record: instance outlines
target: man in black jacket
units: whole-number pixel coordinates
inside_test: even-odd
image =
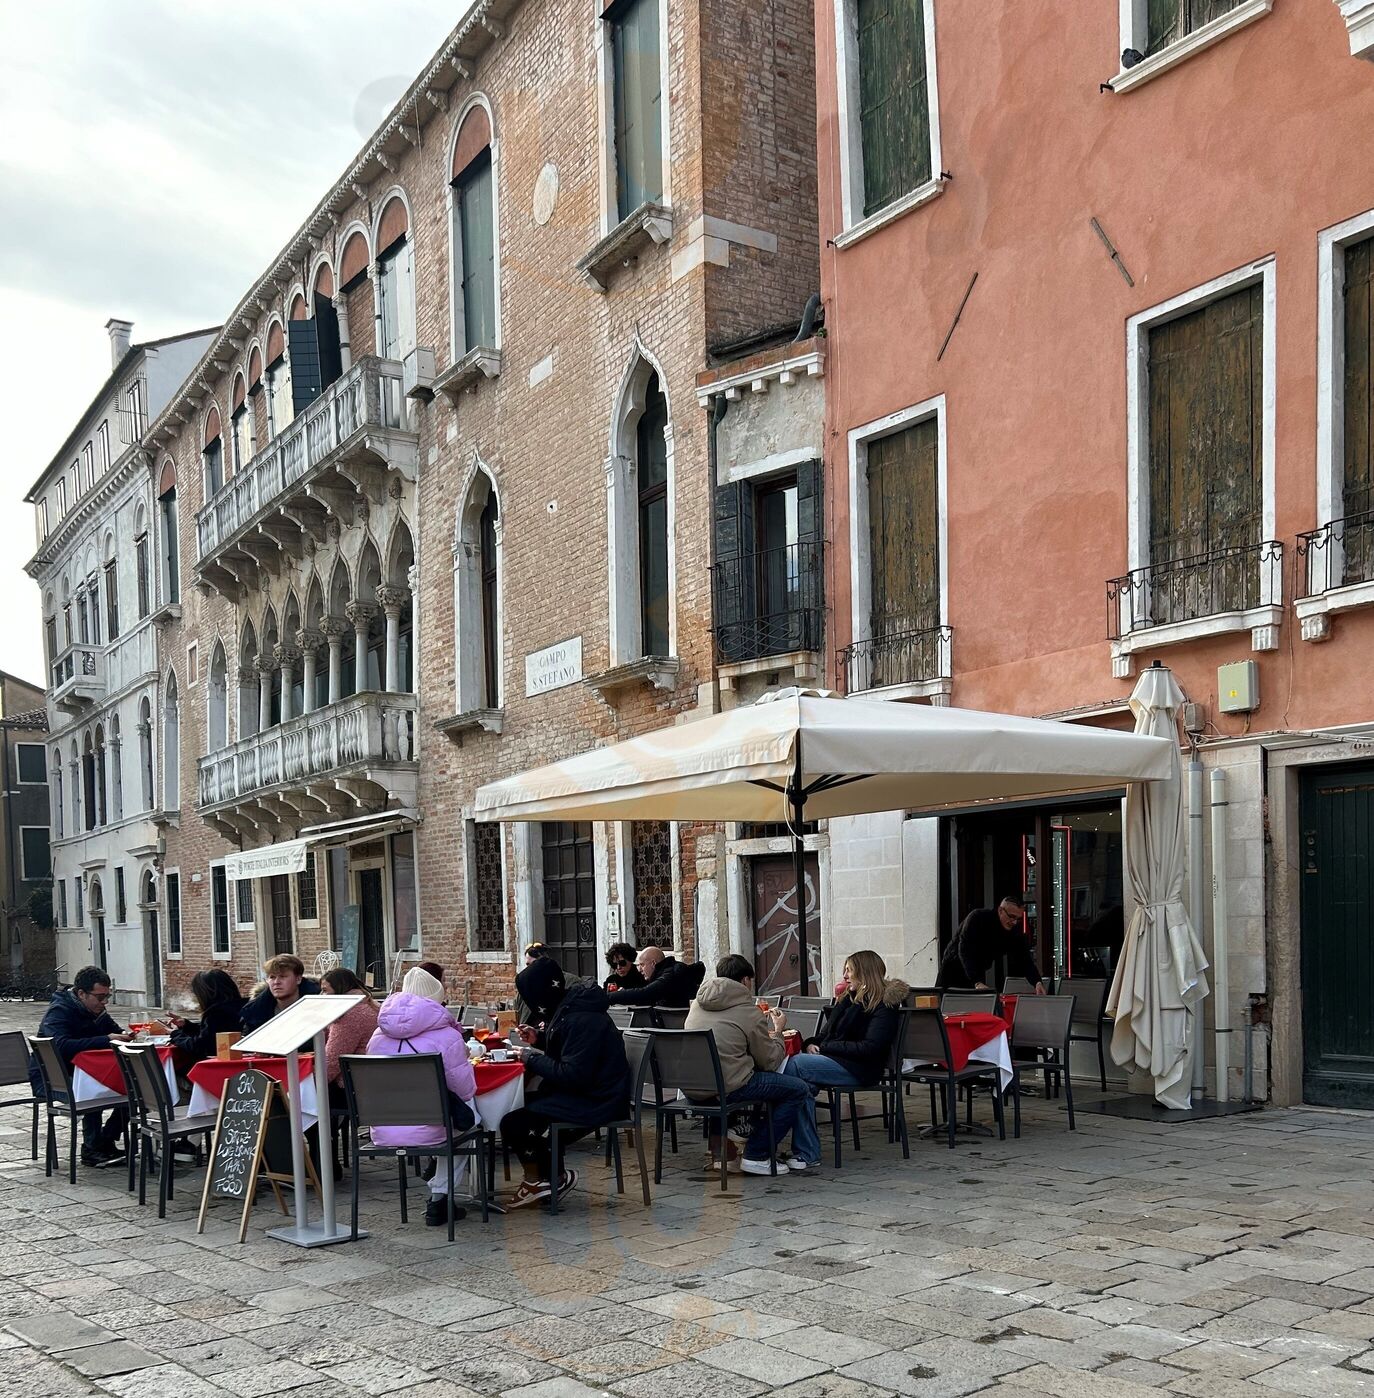
[[[635,965],[647,982],[642,987],[618,991],[609,995],[609,1004],[616,1006],[648,1006],[662,1008],[688,1008],[706,975],[703,963],[683,964],[657,946],[649,946],[640,950]]]
[[[521,1053],[528,1073],[542,1080],[539,1091],[531,1095],[526,1106],[507,1114],[500,1123],[503,1140],[522,1162],[525,1175],[508,1207],[526,1208],[549,1198],[556,1187],[560,1198],[576,1184],[577,1175],[552,1159],[549,1127],[555,1121],[574,1124],[575,1129],[560,1131],[560,1147],[612,1121],[625,1119],[629,1113],[630,1078],[622,1036],[607,1015],[608,996],[596,983],[578,983],[565,990],[560,969],[545,957],[517,975],[517,989],[545,1027],[539,1032],[526,1025],[518,1036],[526,1043]]]
[[[968,914],[942,958],[937,980],[940,988],[960,988],[984,991],[992,988],[987,982],[991,967],[998,958],[1006,958],[1008,975],[1023,977],[1034,986],[1037,994],[1046,993],[1028,941],[1021,929],[1025,906],[1018,895],[1009,895],[1001,900],[996,909],[976,909]]]
[[[71,990],[60,992],[54,996],[40,1023],[37,1036],[52,1039],[56,1052],[70,1071],[77,1054],[93,1049],[107,1049],[116,1043],[128,1042],[129,1036],[106,1011],[112,992],[112,982],[107,972],[97,966],[88,966],[78,972]],[[124,1158],[124,1153],[116,1144],[124,1132],[128,1119],[128,1107],[116,1107],[102,1120],[102,1112],[89,1112],[82,1117],[82,1163],[88,1166],[104,1166]],[[36,1062],[31,1071],[35,1092],[41,1091]]]
[[[246,1035],[268,1023],[274,1015],[288,1008],[303,996],[320,994],[319,982],[304,977],[304,964],[292,954],[279,954],[269,959],[263,966],[267,986],[251,999],[243,1009],[240,1018],[241,1029]]]

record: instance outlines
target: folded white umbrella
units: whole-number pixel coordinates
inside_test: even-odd
[[[1166,779],[1128,786],[1125,817],[1126,879],[1130,903],[1124,942],[1106,1007],[1115,1017],[1111,1045],[1114,1061],[1150,1074],[1156,1099],[1163,1106],[1181,1110],[1190,1107],[1192,1021],[1208,991],[1205,956],[1182,902],[1185,839],[1181,773],[1177,747],[1176,716],[1184,697],[1169,669],[1157,665],[1144,671],[1130,699],[1138,733],[1167,741],[1170,769]]]
[[[476,818],[509,821],[567,820],[789,821],[792,831],[796,908],[806,909],[802,821],[896,809],[929,809],[954,803],[1080,791],[1168,777],[1174,749],[1167,740],[986,712],[839,697],[815,690],[785,689],[747,707],[665,728],[482,786],[475,795]],[[797,929],[800,992],[811,993],[805,911]]]

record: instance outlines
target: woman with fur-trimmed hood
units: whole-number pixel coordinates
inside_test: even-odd
[[[885,961],[874,951],[864,950],[853,953],[845,962],[843,976],[846,990],[826,1015],[817,1036],[805,1044],[805,1052],[789,1060],[787,1068],[816,1085],[867,1089],[877,1084],[885,1068],[899,1028],[899,1010],[910,990],[902,980],[887,979]]]

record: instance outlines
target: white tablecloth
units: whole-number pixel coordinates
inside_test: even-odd
[[[1005,1032],[969,1052],[969,1061],[985,1063],[999,1068],[1001,1087],[1004,1092],[1010,1087],[1013,1078],[1008,1036]],[[916,1059],[905,1059],[902,1066],[904,1071],[913,1069],[919,1065]]]
[[[301,1088],[302,1129],[307,1130],[316,1124],[318,1103],[313,1074],[308,1077],[302,1076]],[[192,1115],[217,1115],[220,1098],[202,1086],[193,1084],[188,1108]]]
[[[497,1131],[504,1115],[525,1106],[524,1078],[519,1077],[487,1093],[479,1094],[474,1100],[475,1109],[484,1128],[488,1131]]]
[[[79,1105],[85,1105],[107,1098],[112,1106],[128,1100],[122,1092],[115,1092],[80,1068],[74,1068],[72,1075],[73,1100]],[[179,1102],[179,1091],[174,1064],[170,1056],[162,1064],[173,1105]]]

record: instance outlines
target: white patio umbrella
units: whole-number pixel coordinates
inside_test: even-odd
[[[1177,714],[1184,697],[1169,669],[1155,664],[1143,673],[1130,699],[1138,733],[1168,742],[1170,771],[1166,779],[1128,786],[1125,817],[1126,878],[1131,905],[1123,944],[1106,1007],[1116,1017],[1110,1045],[1115,1062],[1150,1073],[1157,1102],[1172,1109],[1190,1107],[1192,1018],[1208,993],[1205,956],[1182,902],[1185,841],[1181,773],[1177,745]]]
[[[789,822],[793,835],[803,994],[807,961],[802,820],[1086,790],[1166,778],[1177,762],[1172,743],[1163,739],[988,712],[838,697],[821,691],[785,689],[753,705],[668,727],[482,786],[475,795],[474,815],[481,820],[656,820]]]

